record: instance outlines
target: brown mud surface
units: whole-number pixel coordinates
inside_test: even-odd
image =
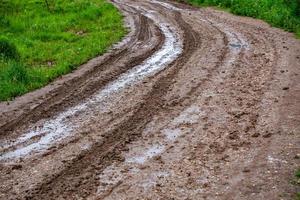
[[[112,2],[123,12],[130,31],[127,37],[104,55],[90,61],[71,74],[61,77],[48,86],[18,98],[11,102],[0,102],[0,199],[130,199],[255,199],[293,199],[299,188],[294,179],[295,170],[300,167],[300,42],[292,34],[273,28],[261,21],[233,15],[208,8],[198,9],[172,2],[153,0],[116,0]]]

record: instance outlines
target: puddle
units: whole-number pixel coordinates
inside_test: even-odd
[[[176,125],[185,124],[193,124],[198,122],[200,118],[200,117],[204,115],[198,106],[191,106],[185,110],[177,117],[173,120],[172,125]]]
[[[187,133],[191,131],[191,127],[185,127],[187,126],[180,127],[178,126],[185,125],[190,125],[198,122],[200,117],[205,114],[201,110],[198,106],[193,105],[188,108],[184,110],[181,114],[168,124],[168,126],[159,132],[165,136],[163,139],[160,137],[151,139],[153,143],[157,142],[158,144],[148,147],[142,143],[135,149],[125,156],[126,157],[126,162],[131,163],[143,164],[150,159],[158,155],[162,154],[167,147],[175,142],[176,139],[182,135]],[[151,135],[155,137],[155,134],[152,134],[151,131],[156,131],[150,128],[156,124],[151,122],[147,125],[143,135]],[[139,155],[137,156],[131,156],[133,155]]]
[[[113,165],[108,167],[100,174],[102,175],[99,175],[100,182],[104,184],[111,185],[117,184],[122,178],[122,174],[119,169],[118,171],[117,168],[115,165]]]
[[[173,141],[177,139],[181,134],[182,136],[182,132],[181,129],[177,128],[178,129],[165,129],[161,132],[164,134],[168,140]]]
[[[226,27],[227,28],[223,27],[222,28],[224,32],[227,36],[229,40],[229,46],[231,50],[232,52],[233,50],[234,55],[236,55],[241,52],[242,48],[246,49],[248,48],[248,44],[247,43],[240,34],[234,32],[230,29]],[[221,26],[223,25],[218,25]]]
[[[240,53],[242,49],[248,50],[249,49],[249,45],[242,35],[237,32],[234,31],[228,27],[224,27],[224,24],[220,23],[217,23],[213,21],[205,19],[199,19],[202,21],[213,25],[219,28],[225,33],[227,37],[229,42],[229,46],[231,51],[231,58],[230,58],[228,63],[230,64],[235,61],[236,57],[236,55]]]
[[[137,184],[137,185],[141,186],[144,190],[148,190],[156,186],[160,179],[163,179],[168,177],[169,175],[170,177],[170,173],[163,171],[157,171],[159,172],[154,172],[150,174],[144,179]]]
[[[164,2],[157,1],[155,0],[150,1],[157,4],[158,4],[168,9],[177,11],[181,11],[182,9],[176,7],[168,3]]]
[[[67,110],[50,120],[44,123],[41,127],[34,130],[31,130],[20,137],[14,142],[6,148],[9,148],[25,142],[36,136],[43,135],[38,141],[34,143],[3,154],[0,156],[0,160],[13,159],[24,157],[34,152],[45,150],[55,143],[56,143],[70,136],[78,126],[76,126],[74,122],[80,118],[79,112],[83,112],[100,104],[108,100],[111,95],[120,93],[119,92],[123,89],[134,85],[141,81],[145,78],[154,75],[165,68],[182,53],[182,41],[180,41],[179,36],[174,28],[171,27],[168,23],[164,23],[157,19],[153,11],[147,11],[146,16],[156,22],[159,27],[165,36],[165,40],[161,49],[156,52],[141,64],[135,67],[122,75],[116,80],[107,85],[105,88],[84,103],[78,105]],[[85,113],[88,115],[92,115],[92,113]]]
[[[234,48],[236,48],[240,49],[242,46],[243,45],[239,44],[230,43],[229,45]]]
[[[149,148],[141,155],[135,157],[131,157],[126,160],[126,162],[131,163],[143,164],[144,163],[148,160],[160,154],[164,151],[165,147],[164,145],[158,145],[158,144]]]

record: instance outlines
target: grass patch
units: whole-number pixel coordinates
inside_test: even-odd
[[[104,0],[29,0],[22,1],[18,0],[2,0],[0,3],[0,101],[7,100],[17,96],[41,87],[50,82],[57,77],[73,70],[79,65],[96,56],[102,54],[114,43],[120,40],[126,33],[122,20],[122,16],[114,6]]]
[[[300,181],[300,170],[299,168],[296,172],[296,176]]]
[[[300,0],[185,0],[185,1],[194,5],[207,6],[216,6],[222,8],[229,9],[229,11],[235,14],[239,15],[252,17],[256,18],[261,19],[276,27],[282,28],[285,30],[296,33],[296,36],[300,38]]]
[[[296,184],[300,185],[300,169],[298,169],[295,174],[296,178],[295,183],[296,181]],[[300,192],[297,192],[295,199],[296,200],[300,200]]]

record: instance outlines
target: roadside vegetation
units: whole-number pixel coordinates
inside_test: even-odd
[[[261,19],[276,27],[282,28],[285,30],[296,33],[296,35],[300,38],[300,0],[184,0],[194,5],[207,6],[216,6],[222,8],[227,9],[231,12],[238,15],[247,16],[256,18]]]
[[[295,174],[296,178],[296,184],[299,185],[300,185],[300,170],[299,168],[296,172],[296,176]],[[298,192],[297,192],[295,200],[300,200],[300,191]]]
[[[94,57],[103,53],[114,43],[120,40],[126,32],[125,28],[123,27],[122,16],[114,6],[104,0],[29,0],[0,0],[0,101],[8,100],[14,97],[44,86],[59,76],[67,73],[73,70],[81,64]]]

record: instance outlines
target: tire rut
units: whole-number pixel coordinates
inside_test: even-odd
[[[155,83],[151,92],[147,95],[145,97],[143,101],[129,119],[128,119],[111,132],[106,134],[109,136],[100,144],[96,144],[87,152],[81,155],[75,160],[69,164],[70,168],[67,168],[55,177],[51,178],[49,182],[44,184],[33,192],[24,198],[37,199],[49,199],[49,194],[54,199],[60,196],[64,197],[85,198],[93,192],[95,192],[97,184],[97,177],[94,176],[110,164],[116,160],[123,161],[119,154],[125,147],[129,143],[139,138],[141,133],[145,126],[151,119],[155,113],[162,109],[168,109],[164,106],[168,103],[163,101],[163,96],[172,84],[172,81],[182,65],[188,59],[190,55],[198,46],[198,42],[199,37],[181,18],[179,13],[175,13],[175,17],[185,33],[183,56],[176,60],[164,73]],[[84,180],[84,185],[79,183]],[[79,191],[76,195],[75,188]]]
[[[299,139],[296,132],[300,127],[293,119],[297,116],[297,91],[296,77],[299,72],[300,56],[299,42],[293,39],[286,33],[269,27],[265,24],[249,18],[242,18],[208,8],[204,9],[197,9],[176,2],[149,0],[138,1],[130,0],[114,0],[113,3],[128,16],[132,16],[132,32],[129,38],[101,59],[96,60],[96,65],[82,75],[69,80],[64,84],[50,91],[37,107],[30,110],[25,108],[19,112],[7,111],[7,116],[14,116],[10,120],[0,119],[1,139],[11,145],[7,148],[1,144],[0,165],[1,182],[0,191],[0,199],[165,199],[276,199],[280,194],[283,199],[290,199],[297,188],[288,183],[290,176],[298,162],[292,157],[298,150]],[[116,90],[108,99],[101,100],[67,118],[74,126],[71,134],[44,150],[32,152],[20,159],[2,157],[8,153],[36,143],[48,133],[38,135],[20,143],[15,143],[26,130],[34,125],[38,127],[66,108],[70,108],[106,90],[110,85],[128,75],[139,66],[146,63],[166,48],[166,44],[173,39],[175,44],[182,42],[182,52],[170,57],[170,63],[166,62],[164,67],[142,78],[143,74],[139,75],[138,82],[131,82],[121,90]],[[163,56],[153,61],[159,66]],[[295,101],[291,102],[288,96],[295,96]],[[295,89],[282,89],[291,87],[293,83]],[[284,110],[294,110],[288,113]],[[104,92],[104,96],[111,95]]]

